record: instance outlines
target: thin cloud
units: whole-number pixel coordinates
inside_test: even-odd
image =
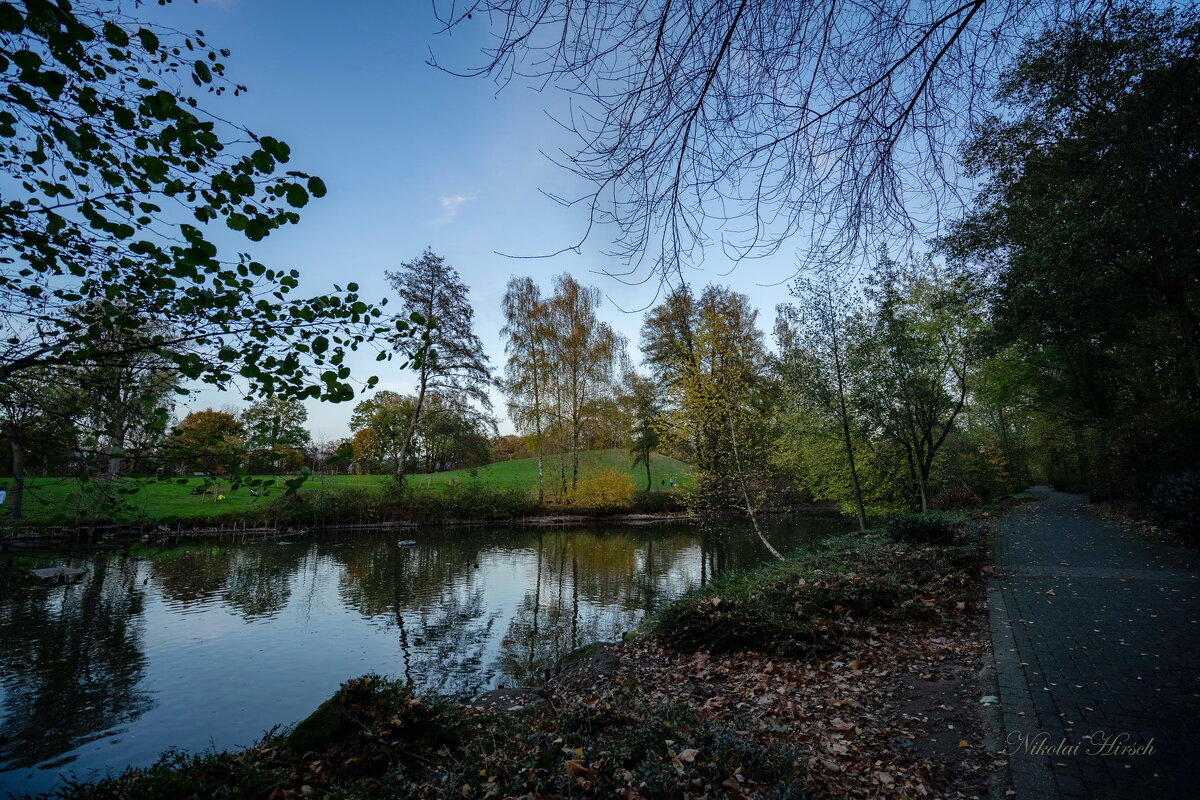
[[[474,200],[476,195],[456,195],[454,196],[444,196],[440,198],[440,203],[442,210],[441,216],[434,220],[435,224],[447,224],[454,221],[463,205]]]

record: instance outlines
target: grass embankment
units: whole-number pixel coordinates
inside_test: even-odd
[[[314,507],[307,517],[294,504],[280,503],[284,481],[293,476],[254,476],[273,483],[262,496],[254,497],[246,487],[232,493],[228,483],[221,484],[226,500],[217,502],[214,495],[191,494],[194,488],[203,484],[201,478],[122,479],[106,483],[73,479],[34,478],[27,481],[25,521],[35,523],[58,523],[95,520],[100,513],[99,494],[115,493],[128,509],[110,521],[129,522],[143,520],[159,522],[191,521],[206,518],[266,518],[283,516],[315,522],[314,515],[322,519],[351,521],[365,508],[368,518],[397,511],[383,506],[385,493],[393,481],[390,475],[312,475],[305,481],[302,493]],[[435,512],[435,516],[470,516],[474,508],[485,518],[510,516],[539,510],[531,501],[537,486],[537,459],[522,459],[491,464],[476,469],[412,475],[405,480],[411,492],[411,511]],[[692,466],[666,456],[651,454],[653,484],[650,496],[663,504],[693,483]],[[645,467],[633,468],[629,454],[620,450],[599,450],[580,453],[580,472],[586,476],[606,469],[627,473],[640,491],[645,485]],[[560,460],[564,463],[570,480],[570,457],[550,456],[545,461],[545,479],[548,497],[554,504],[560,485]]]
[[[617,646],[619,666],[607,674],[565,673],[546,687],[549,703],[517,716],[467,709],[434,697],[412,697],[406,687],[372,675],[351,681],[290,735],[275,736],[244,752],[166,757],[157,767],[62,792],[67,798],[199,798],[235,796],[273,798],[693,797],[732,798],[956,796],[966,781],[969,795],[976,788],[982,749],[969,720],[947,724],[936,708],[973,707],[978,696],[968,680],[969,699],[925,690],[925,707],[914,716],[896,706],[904,678],[935,689],[950,666],[974,652],[965,631],[981,616],[981,529],[961,515],[920,515],[900,518],[885,531],[835,539],[763,569],[728,576],[678,601],[648,623],[644,637]]]
[[[649,630],[670,648],[688,651],[730,652],[753,650],[783,655],[817,654],[882,622],[921,620],[937,622],[946,609],[971,600],[977,585],[970,574],[977,569],[981,556],[976,525],[958,513],[903,514],[890,522],[886,530],[837,538],[801,550],[785,561],[757,570],[724,576],[671,605],[649,623]]]

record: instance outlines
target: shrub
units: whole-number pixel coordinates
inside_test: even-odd
[[[947,487],[938,492],[930,501],[931,507],[936,510],[952,510],[974,508],[982,504],[982,498],[973,490],[965,486],[956,485]]]
[[[421,492],[413,492],[405,495],[399,513],[409,519],[424,521],[510,519],[531,514],[539,510],[540,506],[530,492],[517,489],[496,489],[484,487],[459,485],[448,488],[444,495]]]
[[[624,471],[608,468],[583,477],[568,497],[570,504],[579,508],[591,510],[611,510],[628,508],[636,492],[632,478]]]
[[[1152,493],[1148,509],[1153,520],[1165,529],[1193,543],[1200,543],[1200,471],[1189,471],[1174,474],[1161,479]]]
[[[959,514],[939,512],[913,513],[898,515],[887,523],[886,532],[889,537],[898,543],[922,545],[953,545],[967,542],[980,531],[978,525],[963,515]]]
[[[641,491],[636,494],[630,506],[633,511],[644,513],[652,513],[682,511],[686,510],[686,505],[681,494],[670,492],[649,492]]]
[[[301,489],[291,494],[282,493],[269,498],[260,511],[251,512],[273,523],[326,525],[356,521],[374,520],[381,515],[381,494],[357,487],[333,488]]]

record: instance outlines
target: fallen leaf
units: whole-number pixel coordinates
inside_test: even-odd
[[[737,780],[733,778],[727,778],[721,785],[730,800],[749,800],[749,796],[743,791],[741,786]]]

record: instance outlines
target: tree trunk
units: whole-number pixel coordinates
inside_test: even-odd
[[[13,520],[19,520],[23,518],[23,501],[26,467],[26,452],[19,438],[10,434],[10,440],[12,455],[12,480],[9,492],[9,518]]]
[[[539,504],[544,506],[545,498],[544,469],[544,457],[541,451],[540,442],[540,435],[539,438],[538,469],[538,490]]]
[[[110,477],[116,478],[120,474],[122,462],[124,457],[123,453],[124,447],[125,433],[122,425],[110,438],[109,451],[109,458],[107,466],[107,471]]]
[[[573,492],[577,488],[579,469],[579,459],[578,432],[577,428],[573,431],[572,438],[572,472],[571,487]]]
[[[417,402],[404,439],[402,443],[394,482],[403,489],[405,465],[408,449],[415,432],[416,427],[419,421],[427,386],[427,374],[424,366],[422,366]]]
[[[934,457],[937,451],[933,451],[924,456],[917,458],[917,484],[920,489],[920,511],[929,512],[929,476],[934,474]]]
[[[860,531],[865,531],[867,527],[866,517],[861,488],[857,472],[854,451],[848,423],[843,419],[842,425],[845,450],[851,479],[851,485]]]
[[[922,507],[922,511],[927,510],[924,489],[922,481],[914,459],[912,448],[906,445],[905,448],[910,477],[918,486],[921,498]]]
[[[652,479],[650,461],[650,452],[648,449],[645,453],[645,460],[647,479],[647,485],[646,492],[649,493],[652,489]]]
[[[732,452],[745,506],[757,536],[771,554],[779,560],[785,560],[783,555],[772,545],[761,530],[749,496],[744,473],[742,471],[735,430],[733,423],[732,415],[727,411],[731,440]]]
[[[545,501],[544,456],[540,385],[535,371],[534,380],[534,416],[538,464],[538,495],[539,505],[544,505]]]

